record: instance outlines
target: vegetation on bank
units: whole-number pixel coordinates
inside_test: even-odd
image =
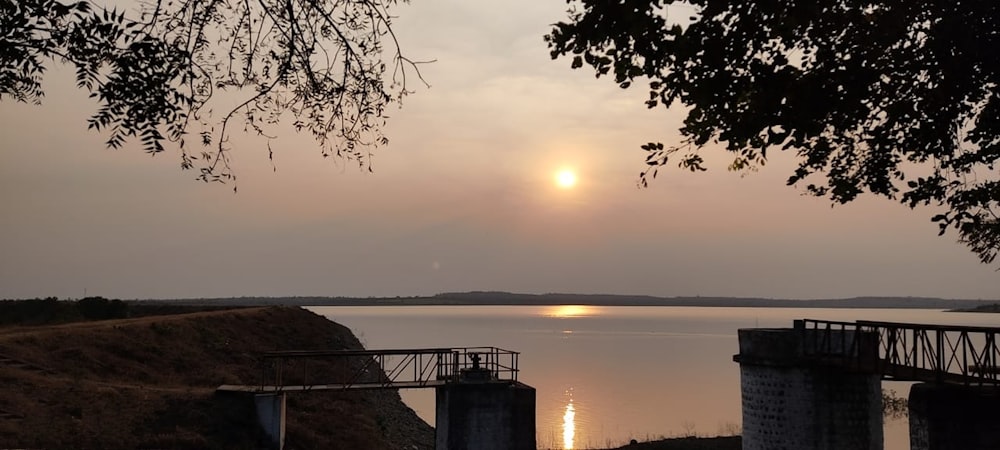
[[[128,307],[126,303],[120,300],[109,300],[102,297],[89,297],[76,301],[61,301],[54,297],[42,299],[20,300],[6,300],[0,301],[0,325],[34,325],[64,323],[86,320],[104,320],[128,317]]]
[[[120,319],[126,318],[220,310],[237,308],[243,306],[216,304],[177,304],[160,302],[126,301],[97,297],[85,297],[79,300],[60,300],[54,296],[43,299],[11,300],[0,300],[0,326],[15,325],[49,325],[85,321]]]
[[[991,313],[1000,313],[1000,303],[989,303],[991,304],[982,305],[974,307],[968,308],[961,308],[952,310],[950,311],[957,312],[968,312]]]
[[[214,393],[219,384],[254,384],[261,373],[256,356],[263,351],[286,349],[358,349],[362,346],[348,329],[301,308],[271,307],[198,312],[67,323],[60,316],[55,325],[0,326],[0,448],[103,449],[165,448],[184,449],[250,449],[263,447],[266,441],[255,422],[252,397]],[[373,392],[333,392],[292,395],[288,397],[286,448],[293,449],[433,449],[433,429],[408,408],[394,391]],[[339,370],[333,363],[316,369]],[[72,302],[60,302],[59,311]],[[130,314],[142,308],[129,306]]]
[[[741,450],[741,436],[725,436],[723,437],[686,437],[672,438],[646,442],[633,442],[614,450]]]

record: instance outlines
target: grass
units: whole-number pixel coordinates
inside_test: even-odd
[[[216,394],[213,389],[221,384],[255,384],[260,373],[255,356],[262,351],[285,349],[353,349],[361,345],[348,329],[300,308],[271,307],[149,316],[126,319],[51,325],[0,327],[0,448],[37,448],[116,449],[135,448],[234,449],[259,448],[265,442],[254,422],[252,400],[245,396]],[[286,448],[378,449],[387,448],[428,449],[433,447],[433,430],[404,405],[395,391],[291,395],[288,400]]]

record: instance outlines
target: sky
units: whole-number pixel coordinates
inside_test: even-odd
[[[793,155],[777,155],[756,173],[728,173],[726,155],[720,149],[705,149],[710,171],[696,174],[664,168],[648,189],[636,187],[646,154],[638,146],[650,141],[677,142],[683,109],[646,109],[643,90],[624,90],[586,70],[570,70],[569,60],[551,60],[542,36],[566,14],[564,1],[418,0],[397,8],[396,32],[410,58],[437,61],[421,68],[430,88],[419,87],[392,116],[386,130],[390,144],[377,150],[371,174],[352,163],[323,158],[310,138],[286,133],[273,142],[274,164],[268,160],[265,142],[251,136],[234,136],[234,164],[240,189],[194,181],[195,172],[181,170],[178,152],[147,156],[133,143],[117,151],[104,148],[105,135],[85,129],[94,105],[74,86],[71,72],[57,67],[47,76],[43,106],[0,102],[0,298],[101,296],[126,299],[255,296],[405,296],[476,290],[534,293],[582,293],[789,298],[838,298],[858,296],[911,296],[1000,299],[1000,265],[984,265],[950,234],[938,238],[932,209],[911,210],[887,199],[867,197],[845,206],[803,195],[802,189],[784,185],[794,166]],[[577,185],[566,189],[556,184],[556,173],[566,168],[575,171]]]

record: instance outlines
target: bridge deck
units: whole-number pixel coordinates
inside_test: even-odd
[[[796,321],[795,328],[801,332],[802,356],[816,364],[842,367],[852,370],[880,374],[887,379],[969,385],[1000,385],[1000,327],[963,326],[864,321],[843,322],[805,319]]]
[[[859,361],[853,358],[821,356],[807,358],[813,363],[821,366],[845,368],[865,373],[880,373],[884,379],[897,381],[932,382],[967,385],[973,384],[995,384],[990,380],[984,380],[982,376],[967,375],[947,372],[901,364],[897,364],[883,358],[877,361]]]
[[[492,347],[460,347],[452,348],[386,349],[380,350],[299,350],[263,352],[260,356],[261,377],[259,382],[251,384],[228,384],[217,387],[217,392],[266,393],[290,392],[433,388],[464,379],[493,383],[516,383],[518,370],[518,352]]]
[[[222,385],[215,389],[219,392],[260,393],[295,392],[326,391],[364,390],[381,389],[398,389],[431,388],[446,385],[446,380],[430,380],[428,381],[404,381],[389,383],[370,383],[336,384],[294,385]]]

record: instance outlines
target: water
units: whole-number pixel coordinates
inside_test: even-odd
[[[640,440],[697,434],[705,436],[724,435],[739,431],[741,422],[739,370],[731,357],[738,352],[737,329],[759,327],[791,327],[793,319],[805,318],[848,321],[861,320],[1000,326],[1000,315],[920,310],[657,307],[529,306],[387,306],[379,307],[316,307],[312,310],[351,328],[368,349],[493,346],[521,352],[519,380],[536,388],[538,444],[542,448],[587,448],[619,446],[634,438]],[[425,421],[434,424],[434,399],[432,390],[402,390],[403,398]],[[906,419],[889,421],[885,426],[885,450],[909,450]],[[884,381],[883,386],[905,397],[910,384]]]

